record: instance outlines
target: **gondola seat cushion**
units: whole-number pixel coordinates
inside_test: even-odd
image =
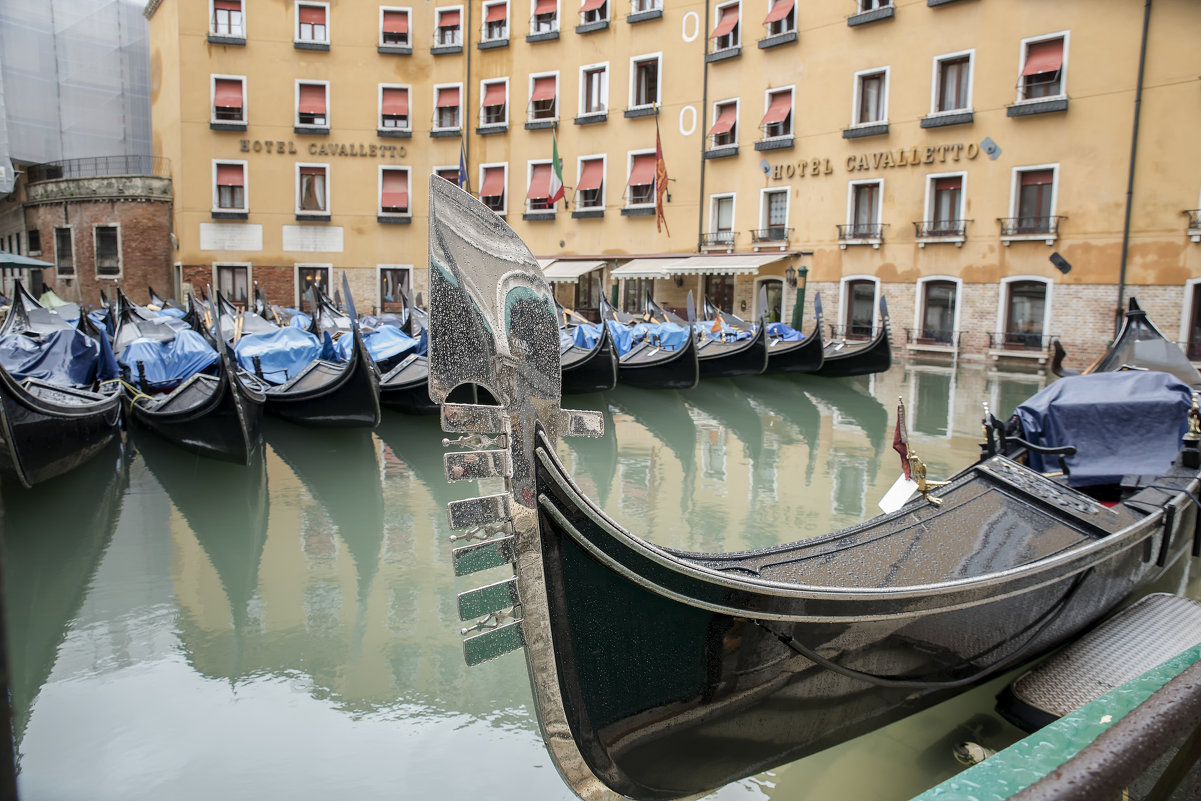
[[[1070,486],[1090,486],[1119,483],[1126,475],[1162,475],[1179,452],[1187,426],[1187,413],[1192,403],[1189,387],[1168,373],[1145,371],[1122,371],[1063,377],[1022,403],[1015,412],[1029,442],[1047,447],[1074,446],[1077,453],[1066,458]],[[1042,471],[1057,469],[1053,457],[1030,453],[1030,467]]]

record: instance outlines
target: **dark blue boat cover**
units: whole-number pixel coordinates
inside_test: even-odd
[[[1190,387],[1167,373],[1144,371],[1122,371],[1061,378],[1022,403],[1015,411],[1030,442],[1048,447],[1075,445],[1077,453],[1066,459],[1071,487],[1118,483],[1124,475],[1161,475],[1177,455],[1187,428],[1187,413],[1191,405]],[[1059,469],[1056,457],[1030,454],[1029,463],[1034,470],[1047,471]]]
[[[190,329],[184,329],[177,332],[172,340],[165,342],[147,339],[137,339],[130,343],[121,354],[119,362],[129,369],[130,376],[137,382],[141,382],[144,369],[145,381],[153,385],[164,385],[179,382],[209,367],[217,361],[218,353],[202,335]]]
[[[797,341],[802,340],[806,337],[802,332],[780,322],[768,323],[767,335],[773,339],[781,339],[785,341]]]
[[[364,341],[368,351],[377,363],[397,356],[415,348],[419,341],[410,337],[394,326],[382,325],[375,330],[364,334]],[[336,340],[334,346],[340,362],[349,361],[353,342],[352,335],[344,334]]]
[[[259,358],[265,381],[281,385],[322,354],[322,341],[308,331],[294,327],[284,327],[270,333],[245,335],[236,343],[235,352],[238,363],[243,369],[257,374],[254,363],[254,356]]]
[[[102,368],[102,347],[100,343],[75,329],[60,329],[37,339],[20,334],[10,334],[0,339],[0,364],[19,381],[28,378],[38,379],[62,386],[89,388]]]

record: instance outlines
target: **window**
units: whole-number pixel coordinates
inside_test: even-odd
[[[480,176],[480,199],[489,209],[502,214],[506,213],[506,165],[482,165]]]
[[[971,66],[971,55],[957,55],[935,59],[935,94],[934,113],[940,113],[969,110],[971,106],[970,88]]]
[[[630,168],[628,184],[627,206],[654,205],[656,198],[655,192],[656,166],[655,152],[650,153],[630,154]]]
[[[704,275],[704,296],[715,306],[727,313],[733,313],[734,290],[735,279],[734,275]]]
[[[953,344],[953,337],[955,329],[956,306],[958,285],[954,280],[929,280],[921,283],[921,313],[918,336],[925,343]]]
[[[710,239],[710,244],[717,244],[732,245],[734,240],[734,217],[735,195],[722,195],[711,197],[711,228],[713,235]]]
[[[861,13],[882,8],[888,7],[892,5],[892,0],[859,0],[859,12]]]
[[[713,52],[734,48],[740,46],[740,4],[736,2],[731,4],[717,7],[717,13],[718,21],[710,37],[714,40]]]
[[[858,125],[872,124],[887,121],[887,70],[876,70],[856,74],[855,118],[854,123]]]
[[[588,66],[581,68],[580,109],[580,115],[602,114],[607,111],[608,82],[607,77],[607,64]]]
[[[637,14],[662,10],[662,0],[632,0],[631,7],[632,13]]]
[[[1019,100],[1030,100],[1062,96],[1064,92],[1063,70],[1065,62],[1065,36],[1055,36],[1043,39],[1023,42],[1023,63],[1019,86]]]
[[[212,122],[235,122],[246,123],[244,104],[244,93],[245,77],[220,77],[214,76],[212,80]]]
[[[608,0],[583,0],[580,11],[582,24],[588,24],[608,21]]]
[[[532,77],[532,83],[529,115],[530,121],[549,120],[557,119],[557,74]]]
[[[527,194],[527,211],[554,211],[554,202],[550,201],[553,170],[551,163],[547,162],[531,162],[529,166],[530,171],[529,186]]]
[[[448,86],[444,87],[435,87],[435,112],[434,129],[456,129],[460,127],[460,88],[456,86]]]
[[[440,167],[433,169],[435,174],[455,185],[459,185],[459,168],[456,166],[450,166],[446,167]]]
[[[242,0],[212,0],[212,15],[210,33],[214,35],[235,38],[243,38],[245,34],[243,20]]]
[[[408,215],[410,211],[409,204],[409,170],[405,168],[391,168],[385,167],[380,169],[380,214]]]
[[[41,247],[40,230],[36,229],[28,229],[26,235],[29,255],[34,256],[41,255]]]
[[[851,184],[850,199],[849,237],[854,239],[875,238],[881,235],[879,222],[881,181],[871,181]]]
[[[576,206],[578,210],[594,209],[604,209],[604,172],[605,164],[604,157],[588,157],[579,159],[579,177],[576,188],[575,199]]]
[[[324,4],[317,4],[297,3],[297,25],[296,40],[299,42],[321,44],[328,44],[330,40],[327,21],[328,6]]]
[[[56,272],[61,275],[71,275],[75,274],[73,255],[72,229],[68,227],[55,227],[54,233]]]
[[[761,196],[760,224],[761,222],[760,240],[779,241],[787,240],[788,190],[784,189],[764,190]]]
[[[249,267],[245,265],[219,265],[215,265],[217,290],[228,300],[233,303],[245,308],[249,298]]]
[[[214,210],[241,212],[247,209],[245,185],[246,162],[214,162],[215,183],[214,192]]]
[[[877,282],[870,279],[851,279],[845,281],[844,334],[846,338],[867,339],[873,335]]]
[[[484,5],[484,19],[482,37],[484,41],[496,41],[508,39],[508,21],[507,17],[508,7],[507,2],[498,2]]]
[[[408,87],[380,86],[380,128],[392,130],[410,130],[409,105],[409,91]]]
[[[736,100],[716,103],[714,107],[714,117],[715,121],[709,132],[713,148],[728,147],[737,145],[737,126],[738,104]]]
[[[1018,192],[1016,215],[1016,234],[1035,234],[1048,233],[1052,231],[1055,169],[1018,170],[1017,174]]]
[[[636,278],[627,278],[622,281],[622,307],[623,311],[637,314],[643,311],[646,297],[653,294],[654,284],[655,279],[647,277],[640,277]]]
[[[599,306],[599,295],[603,280],[603,269],[599,269],[588,272],[577,280],[575,287],[575,293],[574,310],[597,310]]]
[[[302,308],[309,303],[307,297],[310,288],[316,287],[327,293],[329,292],[331,268],[327,266],[305,265],[297,265],[297,287],[298,291],[297,308]]]
[[[381,8],[381,33],[380,44],[386,46],[409,46],[411,43],[409,29],[410,12],[408,8]]]
[[[437,21],[435,39],[435,46],[439,47],[462,46],[461,25],[461,8],[439,10],[437,14]]]
[[[297,185],[298,189],[297,204],[298,213],[328,213],[329,203],[328,169],[327,165],[302,165],[297,165]]]
[[[767,27],[767,33],[769,37],[776,36],[795,31],[795,0],[775,0],[764,22]]]
[[[766,100],[767,109],[761,123],[764,139],[787,136],[792,135],[792,89],[786,89],[767,93]]]
[[[943,236],[961,234],[962,212],[962,195],[963,177],[959,175],[930,177],[931,202],[929,218],[932,224],[927,234],[933,236]]]
[[[488,126],[503,125],[507,123],[507,80],[480,83],[482,98],[480,116],[480,126]]]
[[[1045,314],[1047,305],[1048,283],[1043,281],[1025,280],[1013,280],[1005,285],[1005,302],[1004,343],[1006,347],[1015,347],[1041,349],[1045,323]]]
[[[631,82],[631,106],[636,107],[653,105],[659,103],[660,65],[659,55],[632,59]]]
[[[328,126],[327,105],[327,97],[328,83],[305,83],[297,82],[297,125],[324,127]]]
[[[411,267],[388,267],[380,266],[378,270],[380,307],[381,312],[404,312],[404,293],[411,291]]]
[[[112,276],[121,274],[121,261],[119,227],[115,225],[98,225],[94,227],[95,265],[97,274]]]
[[[551,33],[558,31],[558,7],[557,0],[534,0],[534,9],[532,14],[530,31],[531,35]]]

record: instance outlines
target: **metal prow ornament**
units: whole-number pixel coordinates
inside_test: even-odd
[[[946,486],[951,482],[943,481],[928,481],[927,476],[927,467],[914,450],[908,437],[905,416],[905,407],[902,399],[898,396],[898,410],[897,433],[894,439],[894,448],[900,452],[899,445],[903,444],[905,451],[902,455],[904,471],[907,477],[916,483],[916,491],[921,494],[924,499],[933,505],[938,506],[942,504],[942,500],[929,494],[931,490],[938,487]]]

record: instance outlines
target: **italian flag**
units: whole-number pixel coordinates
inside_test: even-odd
[[[562,175],[562,162],[558,152],[557,141],[557,137],[552,129],[552,142],[553,146],[552,163],[552,173],[550,178],[549,195],[549,204],[553,207],[556,202],[564,198],[565,194]]]

